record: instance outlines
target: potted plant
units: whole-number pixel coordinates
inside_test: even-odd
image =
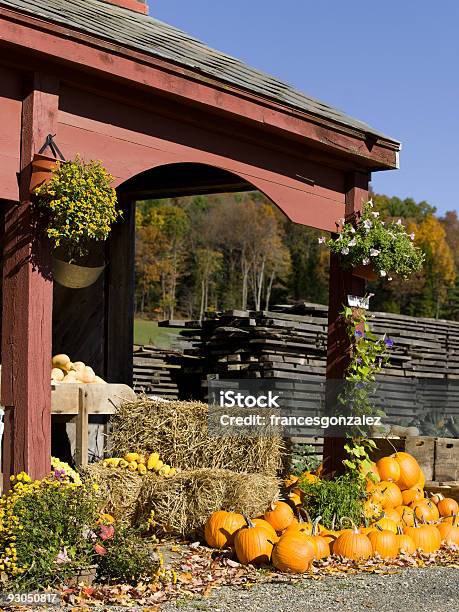
[[[70,288],[80,288],[89,286],[96,281],[104,269],[104,254],[103,243],[108,237],[112,224],[122,215],[116,208],[117,201],[115,189],[111,186],[113,178],[99,161],[84,162],[78,155],[73,161],[57,161],[51,178],[38,186],[35,190],[40,208],[46,219],[46,232],[54,247],[53,274],[55,280],[60,284]]]
[[[325,243],[332,251],[341,257],[342,264],[345,269],[352,269],[354,275],[362,277],[368,280],[374,280],[379,277],[392,281],[392,275],[398,275],[404,278],[421,269],[425,257],[421,249],[414,245],[414,234],[408,234],[400,219],[385,222],[381,220],[379,212],[374,210],[372,200],[364,204],[360,217],[347,221],[341,219],[339,225],[340,232],[337,238],[319,238],[319,243]]]

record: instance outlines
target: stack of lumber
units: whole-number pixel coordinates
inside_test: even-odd
[[[232,310],[219,314],[214,313],[200,323],[196,321],[187,321],[179,334],[190,344],[183,352],[196,360],[188,367],[188,374],[202,378],[205,389],[207,375],[221,380],[236,379],[272,379],[272,388],[283,393],[284,405],[301,410],[301,414],[316,415],[323,414],[327,332],[327,306],[303,303],[296,305],[281,305],[272,307],[269,311]],[[459,323],[450,321],[418,318],[386,313],[372,313],[371,328],[379,335],[385,334],[394,340],[390,366],[380,379],[380,392],[384,399],[384,410],[388,415],[398,417],[407,425],[417,426],[425,436],[458,435],[446,428],[443,417],[445,411],[459,422]]]
[[[175,371],[180,369],[181,366],[179,362],[180,356],[174,353],[151,346],[141,346],[134,351],[133,368],[133,382],[134,390],[138,393],[144,393],[150,396],[157,396],[169,399],[178,399],[179,394]]]

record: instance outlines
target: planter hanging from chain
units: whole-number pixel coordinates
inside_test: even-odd
[[[56,143],[54,141],[54,135],[48,134],[45,142],[38,153],[35,154],[32,161],[32,165],[31,178],[29,188],[30,193],[33,194],[38,187],[52,178],[56,166],[59,161],[65,161],[65,159]],[[44,153],[49,146],[53,156],[44,155]]]

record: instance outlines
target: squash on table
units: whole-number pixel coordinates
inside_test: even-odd
[[[52,368],[59,368],[63,370],[68,371],[71,369],[71,361],[69,356],[65,354],[59,354],[52,357],[52,362],[51,364]]]
[[[51,371],[51,380],[58,382],[60,382],[64,380],[65,375],[63,370],[59,368],[53,368]]]

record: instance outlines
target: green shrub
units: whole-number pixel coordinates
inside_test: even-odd
[[[363,479],[357,479],[350,473],[329,480],[321,480],[315,483],[310,483],[304,480],[300,481],[299,486],[305,493],[303,505],[312,518],[322,517],[320,522],[327,528],[340,528],[342,519],[345,517],[360,525],[363,514],[363,505],[366,499],[365,483]]]
[[[161,565],[161,557],[156,551],[152,540],[142,537],[136,530],[126,525],[117,525],[113,538],[104,543],[105,551],[98,559],[98,575],[103,580],[116,581],[126,583],[135,584],[143,580],[150,580],[158,576]]]

